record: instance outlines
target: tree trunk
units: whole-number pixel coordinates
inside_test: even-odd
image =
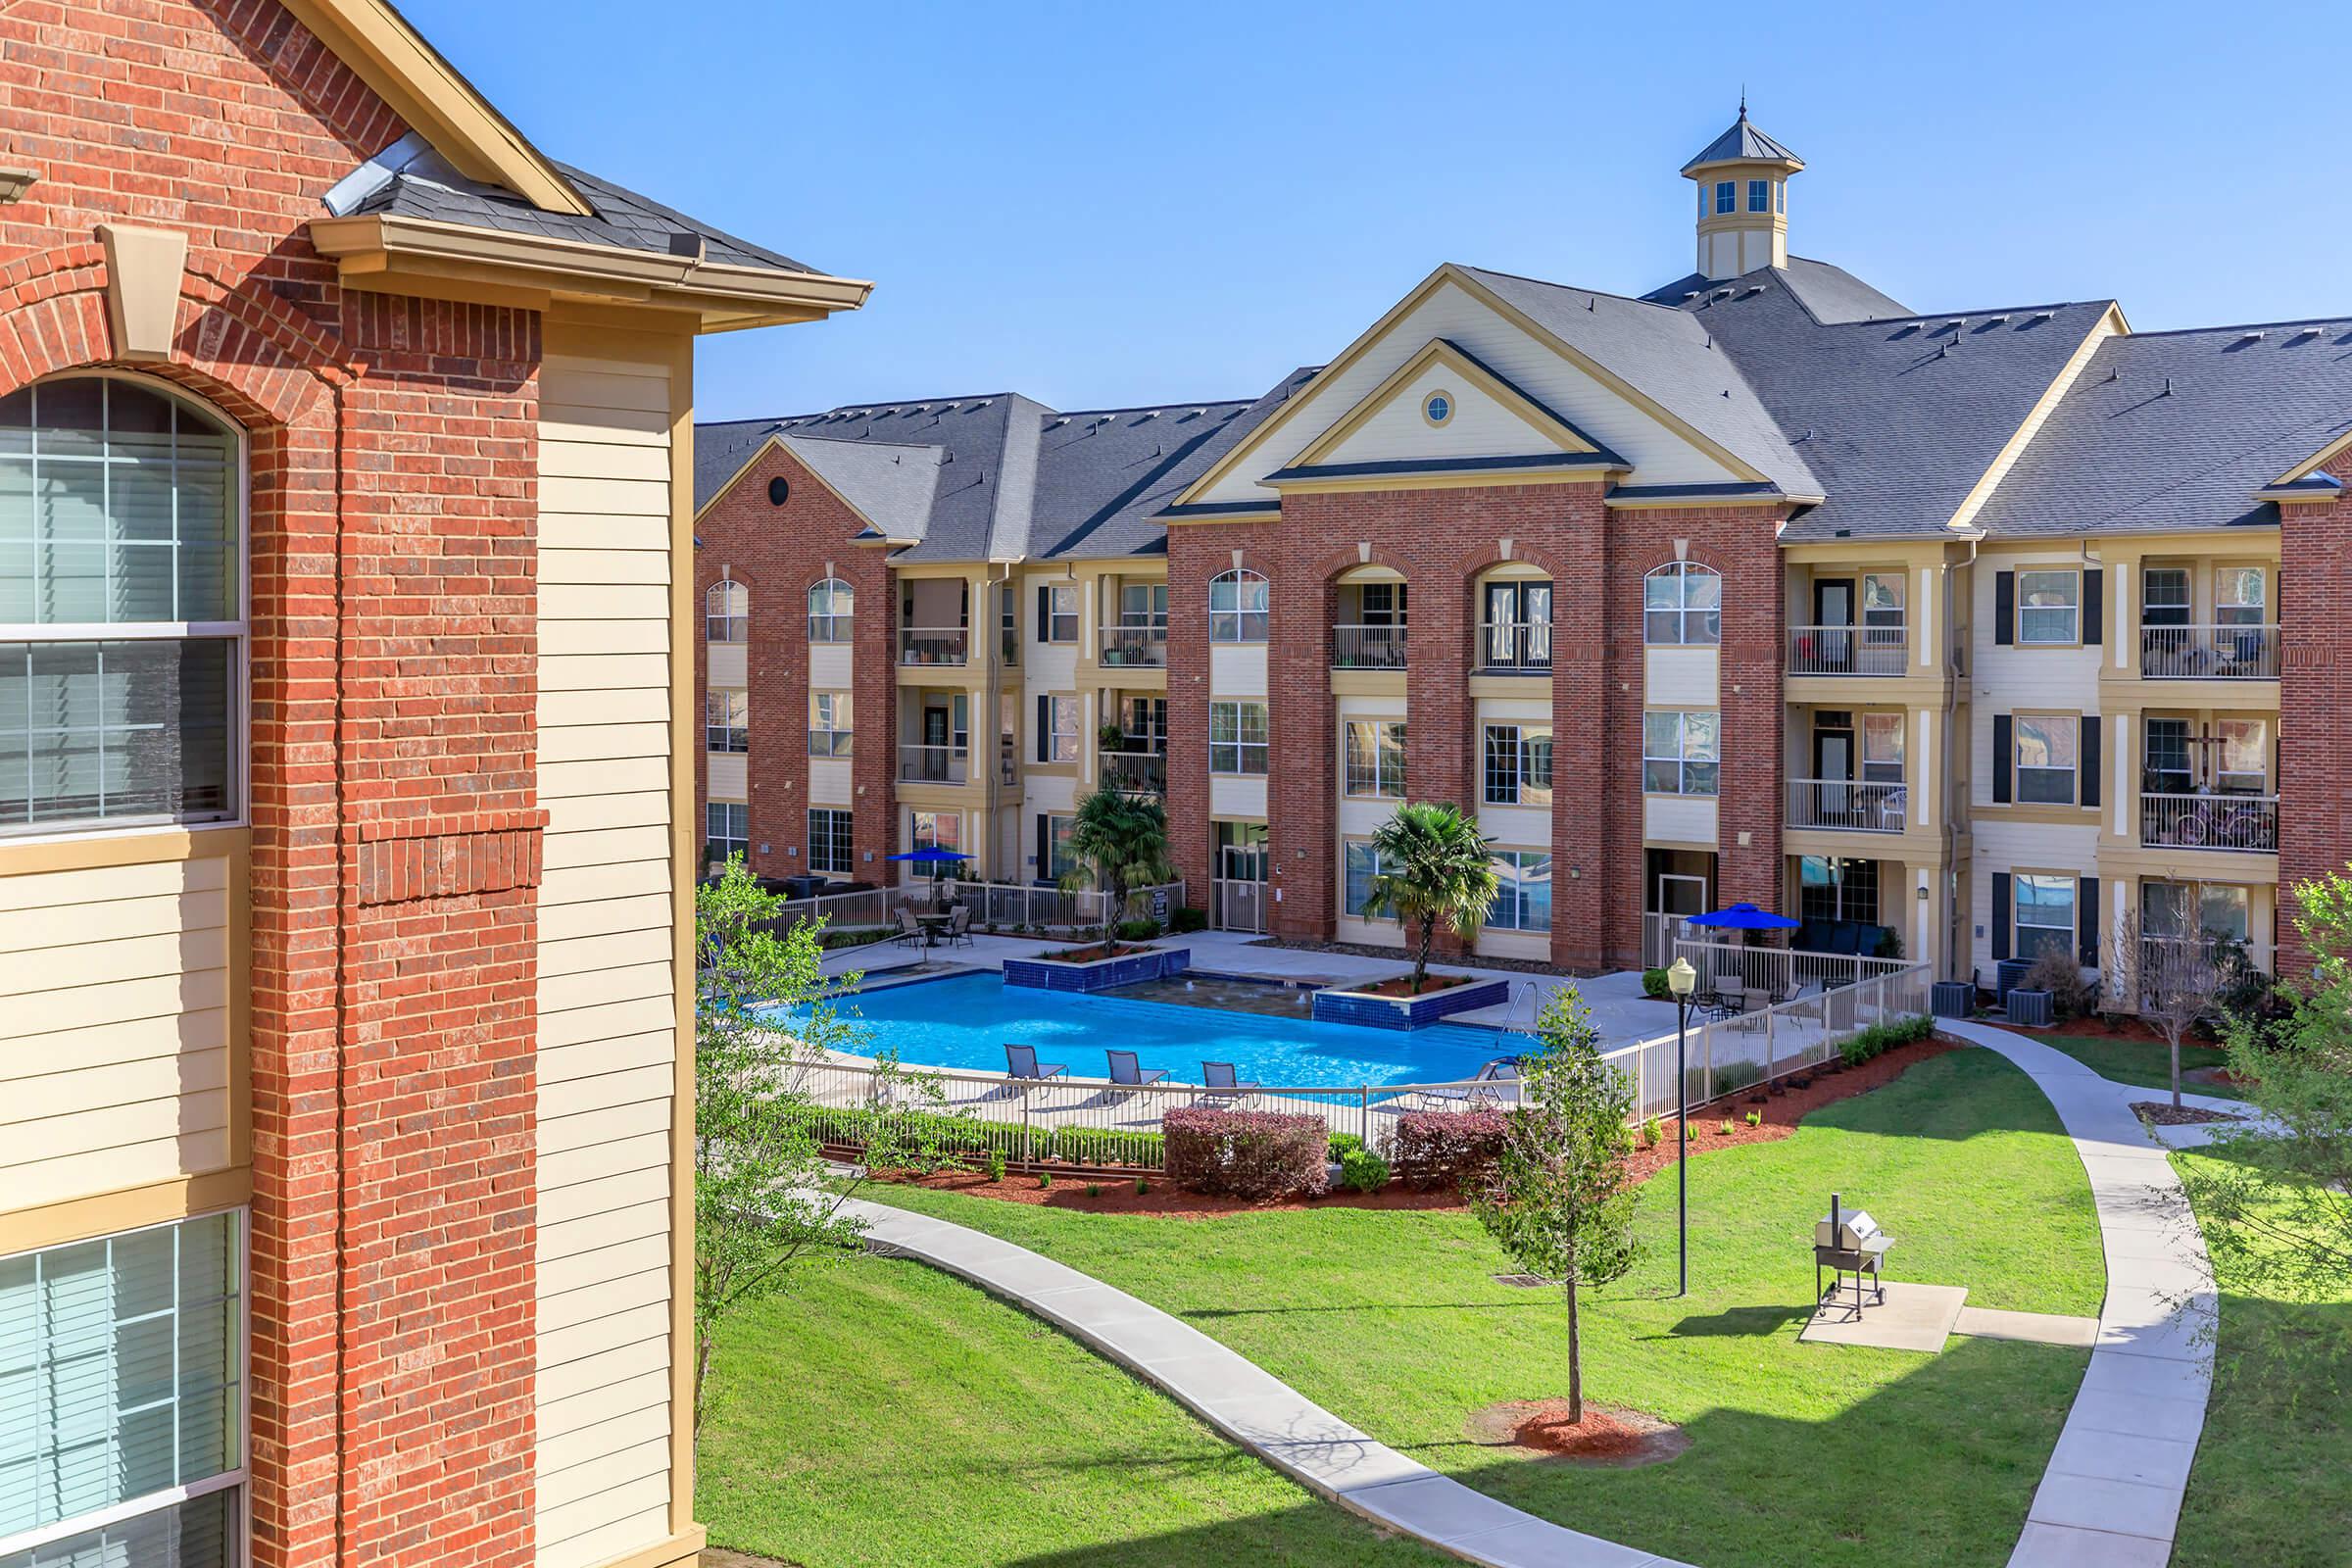
[[[700,1429],[705,1415],[705,1390],[711,1352],[710,1335],[704,1331],[698,1333],[693,1387],[693,1435],[698,1446]]]
[[[1411,995],[1419,995],[1425,982],[1426,968],[1434,943],[1437,921],[1435,915],[1423,917],[1421,924],[1421,936],[1417,951],[1410,988]]]
[[[2169,1037],[2171,1067],[2172,1105],[2176,1108],[2181,1107],[2181,1089],[2180,1045],[2179,1033],[2173,1033]]]
[[[1569,1425],[1581,1424],[1583,1413],[1578,1291],[1572,1274],[1564,1286],[1568,1311],[1569,1397]]]

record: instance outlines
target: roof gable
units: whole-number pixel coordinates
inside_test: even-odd
[[[1447,338],[1433,338],[1293,459],[1292,467],[1467,458],[1495,458],[1556,452],[1616,458],[1574,423]],[[1443,394],[1447,409],[1442,423],[1431,419],[1430,398]]]

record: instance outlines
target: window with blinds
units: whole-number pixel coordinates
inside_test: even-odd
[[[122,376],[82,376],[37,383],[0,399],[0,832],[48,832],[92,826],[228,819],[235,815],[244,636],[242,491],[237,432],[174,394]]]
[[[159,1563],[183,1568],[225,1568],[236,1560],[244,1465],[242,1270],[240,1227],[236,1214],[216,1214],[0,1259],[0,1568],[69,1563]]]

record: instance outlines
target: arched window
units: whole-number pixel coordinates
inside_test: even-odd
[[[750,596],[748,587],[729,578],[722,578],[710,586],[706,595],[707,638],[710,643],[742,643],[748,640],[748,628]]]
[[[851,641],[854,611],[854,589],[840,578],[828,577],[811,586],[808,596],[808,633],[809,641],[824,643]]]
[[[1712,567],[1679,562],[1656,567],[1644,579],[1644,642],[1650,645],[1716,646],[1721,640],[1722,578]]]
[[[1269,579],[1257,572],[1246,568],[1231,570],[1212,578],[1209,584],[1210,641],[1214,643],[1262,643],[1266,641],[1270,593]]]
[[[240,708],[246,631],[242,562],[245,505],[240,431],[186,398],[138,378],[84,374],[40,382],[0,399],[0,620],[14,627],[0,643],[0,833],[234,818],[244,753]]]

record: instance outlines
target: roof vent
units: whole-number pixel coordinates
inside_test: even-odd
[[[938,412],[942,414],[956,411],[961,407],[960,402],[948,402],[939,406]]]
[[[2298,330],[2289,340],[2290,344],[2304,341],[2319,336],[2322,329],[2317,326],[2305,326]]]
[[[1152,409],[1142,414],[1138,422],[1147,421],[1158,417],[1162,410]]]
[[[1953,318],[1944,322],[1938,330],[1960,331],[1968,325],[1968,318],[1963,317]]]
[[[2267,331],[2258,329],[2243,331],[2238,340],[2242,345],[2260,341],[2267,337]]]
[[[1751,285],[1744,290],[1740,297],[1746,299],[1764,293],[1765,285],[1759,283]]]
[[[1189,417],[1197,417],[1203,416],[1208,412],[1207,408],[1205,406],[1192,410]]]
[[[981,399],[974,402],[971,407],[974,412],[987,408],[991,405],[992,400],[988,399]]]
[[[1686,302],[1697,300],[1703,297],[1703,291],[1695,290],[1684,291],[1683,298]]]
[[[1718,301],[1728,299],[1734,296],[1736,290],[1728,287],[1715,290],[1711,298]]]
[[[1990,316],[1986,318],[1984,324],[1988,327],[2005,323],[2010,319],[2009,315],[2004,313]]]
[[[929,406],[924,404],[918,404],[908,408],[906,412],[909,416],[918,415],[929,412]]]
[[[2053,311],[2044,310],[2034,313],[2030,319],[2030,324],[2043,322],[2053,319],[2055,315]]]
[[[1045,428],[1052,429],[1058,428],[1069,423],[1069,416],[1065,416],[1054,417]]]

